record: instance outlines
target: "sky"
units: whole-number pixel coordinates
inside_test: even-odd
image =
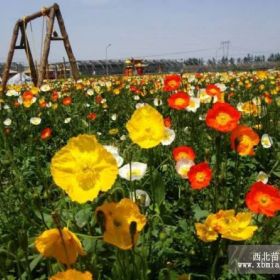
[[[108,59],[123,59],[131,57],[139,57],[149,59],[162,59],[166,58],[179,59],[185,59],[189,57],[201,57],[205,59],[212,57],[221,57],[223,53],[221,46],[221,41],[230,41],[229,48],[229,56],[237,57],[252,53],[256,55],[267,55],[273,52],[280,52],[280,19],[279,15],[280,5],[280,0],[57,0],[61,10],[76,60],[105,59],[106,55],[106,47],[110,44],[107,50]],[[18,19],[38,11],[43,7],[52,5],[54,0],[1,0],[0,19],[0,62],[5,62],[14,25]],[[27,32],[34,57],[38,62],[41,53],[42,31],[45,25],[45,21],[40,17],[27,26]],[[49,62],[58,62],[67,57],[62,42],[52,42]],[[17,49],[13,61],[20,62],[26,62],[24,51]],[[60,30],[55,25],[55,30]]]

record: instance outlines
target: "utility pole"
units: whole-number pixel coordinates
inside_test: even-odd
[[[230,41],[228,40],[226,41],[221,41],[222,57],[227,58],[228,60],[229,55]]]

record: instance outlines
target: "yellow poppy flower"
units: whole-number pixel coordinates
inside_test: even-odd
[[[92,275],[91,273],[87,271],[85,272],[81,272],[74,269],[69,269],[63,272],[60,272],[54,275],[49,279],[51,280],[93,280]]]
[[[80,240],[76,236],[76,235],[69,230],[65,227],[60,230],[56,228],[47,230],[43,232],[40,236],[36,238],[35,242],[35,246],[38,251],[42,255],[46,257],[51,257],[55,258],[59,262],[65,264],[72,264],[76,262],[78,255],[84,255],[83,249]]]
[[[103,240],[106,242],[118,247],[119,248],[125,250],[131,249],[136,243],[140,232],[144,227],[146,223],[146,217],[140,213],[138,206],[131,200],[127,198],[123,198],[120,202],[116,203],[114,202],[106,203],[97,208],[96,211],[97,215],[103,214],[105,223],[104,226]],[[133,231],[134,225],[135,227]]]
[[[196,232],[199,238],[200,239],[205,242],[210,242],[215,241],[218,237],[218,233],[211,227],[201,223],[195,223]]]
[[[256,230],[257,230],[257,226],[250,226],[251,221],[252,217],[252,214],[248,212],[237,213],[235,220],[232,224],[230,224],[228,228],[224,230],[224,231],[221,236],[223,238],[238,241],[246,240],[251,238]]]
[[[161,114],[155,109],[151,106],[147,104],[135,110],[129,121],[127,122],[126,127],[129,133],[129,136],[133,142],[137,144],[142,148],[151,148],[157,146],[163,140],[165,135],[165,131],[164,120]]]
[[[210,242],[216,240],[220,233],[222,238],[238,241],[246,240],[251,238],[256,230],[257,230],[257,226],[250,225],[252,218],[252,214],[248,212],[241,212],[236,215],[235,216],[235,212],[232,208],[231,210],[221,210],[214,214],[210,214],[207,218],[203,224],[195,224],[196,232],[199,238],[205,242]]]
[[[84,203],[87,201],[91,201],[98,196],[100,191],[104,192],[110,189],[115,182],[118,172],[117,162],[111,153],[110,153],[99,143],[94,135],[89,135],[85,134],[71,138],[63,148],[54,155],[51,162],[51,173],[55,183],[67,193],[73,201],[77,201],[79,203]]]

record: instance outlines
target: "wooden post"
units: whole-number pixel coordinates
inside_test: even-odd
[[[22,38],[24,43],[24,47],[27,59],[29,64],[32,80],[35,86],[37,83],[37,74],[33,58],[30,47],[28,39],[26,35],[26,31],[25,30],[26,26],[25,25],[21,25],[20,27],[22,35]]]
[[[78,79],[79,73],[75,57],[73,53],[69,39],[65,26],[64,21],[62,16],[58,5],[57,4],[53,5],[56,7],[56,15],[60,29],[61,34],[63,39],[65,49],[69,60],[72,74],[73,78],[76,80]]]
[[[17,40],[18,36],[19,28],[19,22],[17,22],[14,28],[12,37],[8,54],[7,59],[4,70],[2,80],[2,88],[3,92],[5,91],[8,79],[9,79],[9,74],[12,61]]]
[[[50,49],[50,46],[51,38],[53,30],[55,14],[55,7],[52,7],[49,14],[48,24],[47,27],[47,31],[44,43],[43,51],[40,63],[37,86],[40,87],[42,84],[45,77],[47,61]]]

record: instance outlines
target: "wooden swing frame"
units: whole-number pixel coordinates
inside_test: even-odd
[[[20,49],[25,50],[26,55],[30,69],[32,80],[37,87],[41,86],[45,77],[49,54],[51,41],[63,41],[64,45],[70,64],[72,75],[75,80],[78,80],[79,73],[75,57],[72,50],[69,38],[67,33],[62,15],[58,4],[54,3],[53,5],[47,8],[43,8],[38,12],[18,20],[15,24],[8,54],[5,66],[2,77],[2,90],[4,91],[6,87],[9,77],[10,70],[15,50]],[[47,29],[46,34],[44,40],[43,51],[40,59],[40,63],[38,73],[37,73],[34,62],[29,43],[26,32],[26,28],[28,23],[35,19],[42,17],[42,16],[46,16],[48,20],[47,23]],[[54,26],[55,18],[56,18],[60,29],[61,37],[55,37],[52,35]],[[19,32],[21,33],[21,37],[19,45],[16,45],[17,43]]]

